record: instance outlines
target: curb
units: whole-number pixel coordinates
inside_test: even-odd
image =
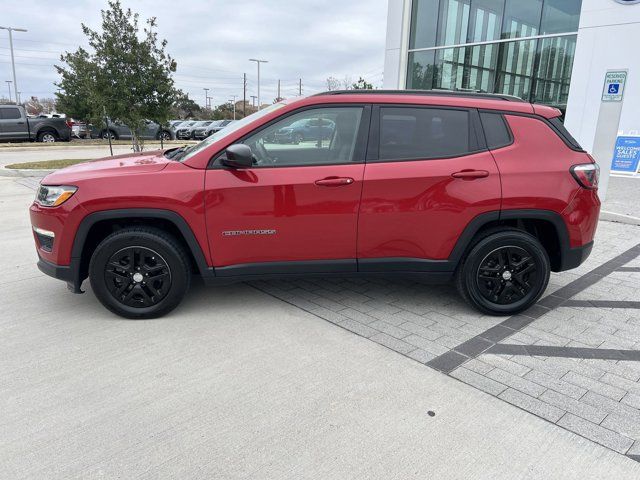
[[[600,220],[631,225],[640,226],[640,218],[628,215],[616,213],[608,211],[601,211],[600,216]]]
[[[9,169],[4,167],[0,167],[0,177],[43,177],[55,171],[55,169]]]

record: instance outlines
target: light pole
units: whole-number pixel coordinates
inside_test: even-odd
[[[254,59],[249,59],[249,61],[251,61],[256,62],[257,66],[257,90],[258,96],[257,94],[258,102],[258,110],[260,110],[261,106],[260,85],[260,64],[263,63],[268,63],[268,61],[266,60]]]
[[[209,88],[203,88],[203,89],[205,92],[205,109],[209,108],[208,107],[208,94]]]
[[[6,82],[8,86],[9,96],[9,102],[13,101],[12,100],[11,95],[11,85],[12,81],[8,80]]]
[[[16,78],[16,74],[14,56],[12,37],[12,31],[21,32],[27,32],[27,29],[7,27],[0,26],[0,30],[1,29],[7,30],[9,34],[9,38],[11,58],[13,76],[13,80],[14,90],[16,101],[16,105],[18,102],[18,95]]]
[[[233,108],[233,120],[236,120],[236,95],[233,95],[233,99],[228,100],[231,102],[232,102]]]

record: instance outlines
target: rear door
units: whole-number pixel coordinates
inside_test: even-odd
[[[435,264],[430,260],[446,260],[464,229],[473,218],[483,213],[500,210],[501,190],[499,173],[492,155],[486,148],[478,113],[475,109],[423,106],[376,106],[372,115],[372,129],[363,184],[363,190],[358,229],[358,254],[360,271],[376,271],[388,268],[403,270],[430,270]]]
[[[7,106],[0,108],[0,138],[10,140],[29,140],[27,119],[23,115],[19,108],[11,106]]]

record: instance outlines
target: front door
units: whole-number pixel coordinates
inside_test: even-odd
[[[432,260],[440,261],[448,259],[463,230],[473,218],[483,213],[499,211],[501,202],[500,176],[495,162],[490,152],[484,148],[477,110],[431,107],[381,106],[375,109],[373,120],[377,141],[370,152],[365,171],[359,226],[358,253],[361,271],[375,271],[390,267],[402,270],[427,270],[438,267]]]
[[[6,107],[0,109],[0,138],[15,140],[27,140],[29,136],[28,133],[28,126],[25,119],[20,111],[17,107]]]
[[[254,167],[242,170],[223,167],[218,158],[206,174],[205,203],[210,249],[217,275],[232,275],[258,273],[278,273],[348,271],[356,271],[357,218],[362,187],[365,150],[370,108],[362,106],[337,106],[303,109],[274,122],[244,138],[241,142],[251,147],[254,157]],[[282,143],[282,133],[301,120],[312,120],[322,128],[332,125],[330,135],[320,135],[311,140],[304,139],[298,142]]]

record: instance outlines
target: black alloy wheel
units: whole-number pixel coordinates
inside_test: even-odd
[[[189,288],[191,279],[191,262],[185,247],[176,238],[162,230],[152,227],[140,226],[123,228],[111,234],[101,241],[94,251],[89,264],[89,277],[92,289],[99,300],[106,308],[125,318],[155,318],[163,315],[174,309],[181,301]]]
[[[484,313],[495,315],[511,315],[527,309],[539,299],[547,287],[550,275],[550,262],[547,252],[536,237],[524,231],[506,228],[501,230],[492,230],[479,237],[456,271],[456,285],[460,294],[470,305]]]
[[[480,293],[485,299],[497,304],[506,305],[525,298],[532,290],[536,284],[536,265],[531,255],[521,247],[511,246],[504,246],[496,249],[489,253],[482,261],[477,271],[477,286]]]
[[[114,253],[109,259],[105,271],[105,281],[107,289],[116,300],[129,307],[148,307],[158,304],[169,292],[171,285],[171,270],[164,258],[157,252],[149,248],[138,246],[124,248]]]

